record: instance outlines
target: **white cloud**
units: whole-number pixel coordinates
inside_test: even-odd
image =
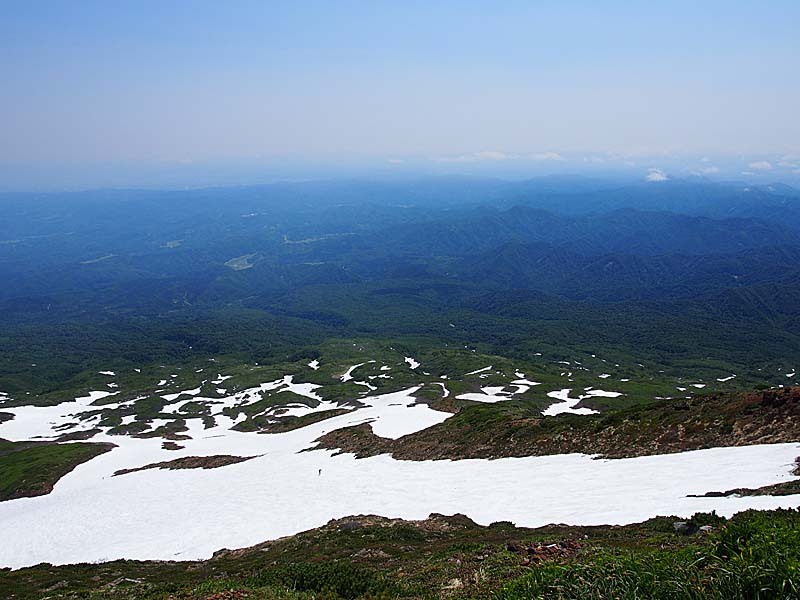
[[[767,161],[757,161],[749,163],[748,167],[752,169],[759,170],[770,170],[773,168],[771,163]]]
[[[742,171],[741,174],[744,175],[750,176],[755,175],[755,173],[751,171]]]
[[[541,153],[536,153],[529,155],[529,159],[537,161],[562,161],[566,159],[563,156],[555,152],[543,152]]]
[[[502,152],[492,151],[484,151],[478,152],[475,156],[480,160],[507,160],[511,159],[516,158],[516,156],[507,154]]]
[[[660,182],[667,181],[669,178],[663,170],[655,168],[651,168],[648,173],[645,177],[645,181],[652,182]]]
[[[791,162],[788,160],[782,160],[777,163],[779,167],[792,168],[800,168],[800,163]]]
[[[454,163],[464,163],[481,161],[486,160],[498,161],[507,160],[518,158],[518,156],[496,151],[483,151],[464,155],[439,157],[432,159],[437,162]]]
[[[404,164],[405,162],[405,160],[401,159],[396,159],[392,158],[394,159],[389,159],[386,161],[390,164]]]
[[[702,167],[691,171],[691,174],[698,176],[713,174],[719,173],[720,169],[715,166],[710,166],[708,167]]]
[[[431,159],[436,162],[449,163],[470,162],[474,162],[478,159],[473,155],[462,155],[461,156],[439,157]]]

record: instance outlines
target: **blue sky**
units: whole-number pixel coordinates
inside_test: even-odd
[[[800,173],[800,34],[800,3],[793,1],[753,2],[306,2],[147,2],[21,2],[2,0],[0,26],[0,188],[191,183],[192,178],[248,183],[259,179],[359,172],[467,172],[518,175],[615,169],[648,176],[653,168],[679,175],[797,180]]]

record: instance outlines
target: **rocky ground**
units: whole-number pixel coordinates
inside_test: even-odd
[[[168,469],[172,470],[181,469],[210,469],[217,468],[246,461],[255,457],[245,457],[226,455],[201,456],[195,456],[185,457],[178,459],[149,464],[141,467],[129,469],[120,469],[113,474],[117,476],[149,469]]]

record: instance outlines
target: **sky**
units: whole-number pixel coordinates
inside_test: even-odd
[[[0,189],[16,189],[240,183],[346,174],[472,173],[515,176],[575,172],[624,172],[652,180],[683,176],[800,182],[800,3],[795,0],[702,2],[530,1],[351,2],[261,1],[0,1]]]

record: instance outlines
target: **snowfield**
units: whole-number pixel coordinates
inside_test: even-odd
[[[46,562],[57,564],[121,559],[184,560],[206,558],[219,548],[239,548],[316,527],[334,518],[367,513],[418,520],[432,513],[464,513],[482,525],[505,519],[524,527],[566,522],[577,525],[634,523],[656,515],[682,515],[712,510],[726,516],[747,508],[800,507],[800,496],[766,497],[691,498],[686,495],[744,487],[758,487],[787,480],[800,448],[796,443],[702,450],[677,454],[604,461],[577,454],[540,457],[450,461],[397,461],[386,455],[357,460],[351,455],[322,451],[304,452],[324,433],[354,424],[368,423],[378,437],[397,438],[437,424],[452,416],[415,401],[416,387],[388,394],[359,397],[348,412],[286,433],[262,434],[232,431],[234,420],[219,413],[224,407],[259,399],[253,390],[290,390],[316,401],[315,387],[285,378],[221,399],[213,399],[216,426],[206,429],[201,418],[186,418],[190,439],[178,442],[186,448],[176,451],[163,450],[161,438],[142,439],[98,433],[91,441],[109,441],[119,446],[81,465],[58,482],[50,495],[0,502],[0,528],[7,543],[0,544],[0,565],[15,568]],[[53,438],[57,427],[79,422],[75,429],[90,429],[93,423],[79,419],[93,401],[111,395],[107,392],[92,392],[87,396],[53,407],[8,407],[15,418],[0,425],[0,437],[15,440]],[[115,471],[188,456],[211,456],[219,453],[257,458],[215,469],[165,470],[152,469],[114,477]],[[550,393],[559,412],[575,412],[575,400],[566,389]],[[343,407],[324,400],[315,408],[287,402],[291,415]],[[483,395],[499,399],[500,390],[486,388]],[[582,397],[616,394],[590,389]],[[192,400],[204,400],[189,390]]]

